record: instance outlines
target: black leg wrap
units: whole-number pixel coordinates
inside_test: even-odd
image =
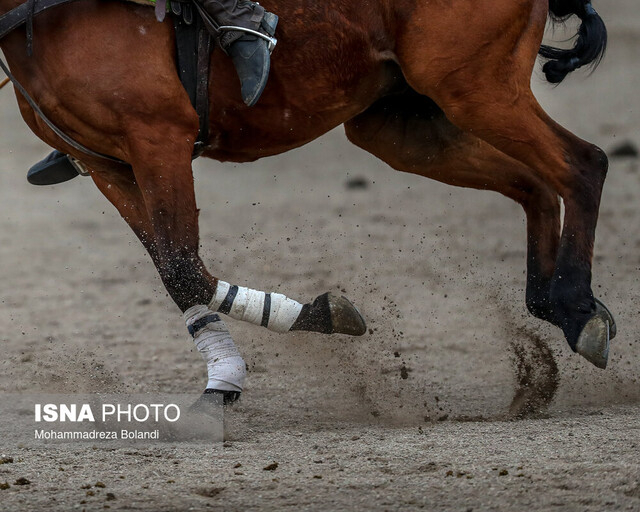
[[[217,390],[208,388],[203,393],[194,403],[190,408],[191,411],[202,411],[206,412],[206,408],[224,406],[230,405],[238,400],[242,392]]]

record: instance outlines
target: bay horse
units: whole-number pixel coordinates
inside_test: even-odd
[[[571,348],[602,369],[606,366],[610,340],[615,334],[615,320],[591,291],[591,265],[600,198],[608,164],[604,152],[558,125],[539,106],[529,86],[538,53],[549,60],[543,68],[549,81],[560,82],[568,72],[601,59],[606,43],[605,25],[587,0],[374,0],[366,3],[331,0],[264,0],[264,7],[280,17],[270,79],[260,102],[250,109],[243,104],[232,63],[218,50],[211,55],[210,136],[204,156],[221,161],[246,162],[299,147],[343,123],[349,140],[388,163],[394,169],[428,177],[451,185],[496,191],[520,203],[526,213],[528,240],[526,305],[532,314],[561,328]],[[85,154],[66,144],[46,125],[20,93],[16,93],[23,119],[41,140],[85,163],[99,191],[114,205],[148,251],[170,296],[184,314],[187,325],[208,365],[207,393],[221,393],[230,401],[242,392],[245,364],[218,313],[280,331],[299,330],[360,335],[366,332],[364,320],[349,300],[328,293],[305,305],[284,296],[231,285],[211,275],[198,255],[199,236],[191,157],[199,126],[197,116],[176,73],[173,25],[156,21],[152,8],[118,1],[84,0],[49,10],[35,19],[33,56],[26,56],[25,29],[15,30],[0,42],[11,71],[43,110],[63,131],[88,148],[125,162],[117,163]],[[559,22],[574,14],[582,20],[574,48],[563,50],[540,45],[549,15]],[[0,13],[18,5],[18,0],[0,0]],[[562,227],[559,197],[566,210]]]

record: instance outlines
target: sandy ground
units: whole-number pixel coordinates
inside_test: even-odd
[[[195,168],[204,260],[225,281],[276,291],[307,301],[326,290],[342,291],[360,307],[372,331],[362,338],[300,334],[278,335],[232,321],[231,328],[251,370],[241,403],[226,414],[226,444],[205,450],[186,446],[111,450],[87,445],[35,450],[0,441],[0,454],[14,459],[0,466],[0,481],[11,485],[0,493],[0,510],[200,510],[414,510],[640,510],[640,347],[638,340],[640,177],[637,159],[612,159],[597,233],[593,288],[617,316],[618,330],[607,371],[599,371],[570,351],[559,331],[528,316],[524,303],[525,232],[523,214],[515,204],[493,193],[461,190],[396,172],[348,143],[340,129],[304,148],[250,165],[237,166],[199,160]],[[167,296],[146,253],[112,207],[86,178],[42,190],[26,184],[26,168],[49,151],[21,121],[11,92],[1,92],[0,181],[0,344],[0,390],[7,393],[125,391],[200,392],[205,380],[205,366],[191,345],[178,311]],[[533,86],[546,109],[569,129],[609,150],[626,139],[639,146],[640,111],[635,94],[639,87],[640,17],[632,0],[598,4],[610,30],[610,51],[596,74],[576,73],[558,89],[542,84],[538,67]],[[355,190],[345,184],[360,177],[368,186]],[[516,420],[523,403],[531,412]],[[22,486],[13,484],[21,476],[32,482]],[[101,480],[106,487],[82,488]],[[263,469],[276,461],[276,470]]]

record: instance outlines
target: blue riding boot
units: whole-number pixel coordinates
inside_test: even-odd
[[[246,105],[253,106],[259,99],[266,85],[270,70],[270,55],[275,45],[275,40],[269,41],[253,34],[245,34],[234,42],[226,49],[233,62],[240,81],[242,98]],[[261,25],[261,32],[273,36],[279,18],[274,14],[266,12]]]
[[[30,184],[37,185],[51,185],[67,181],[79,175],[80,173],[77,166],[73,162],[69,156],[59,151],[55,150],[44,159],[32,166],[29,170],[27,175],[27,179]]]
[[[233,62],[241,84],[241,93],[243,101],[250,107],[256,104],[266,85],[270,69],[270,55],[277,42],[274,36],[278,20],[277,15],[265,11],[263,7],[256,3],[245,0],[196,0],[197,4],[206,14],[205,19],[210,30],[217,39],[224,52],[230,56]]]

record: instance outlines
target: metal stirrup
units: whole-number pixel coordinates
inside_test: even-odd
[[[277,43],[277,39],[258,31],[242,27],[234,26],[220,26],[216,29],[222,32],[239,31],[256,36],[265,40],[268,42],[268,49],[270,53],[272,52],[275,47]]]

